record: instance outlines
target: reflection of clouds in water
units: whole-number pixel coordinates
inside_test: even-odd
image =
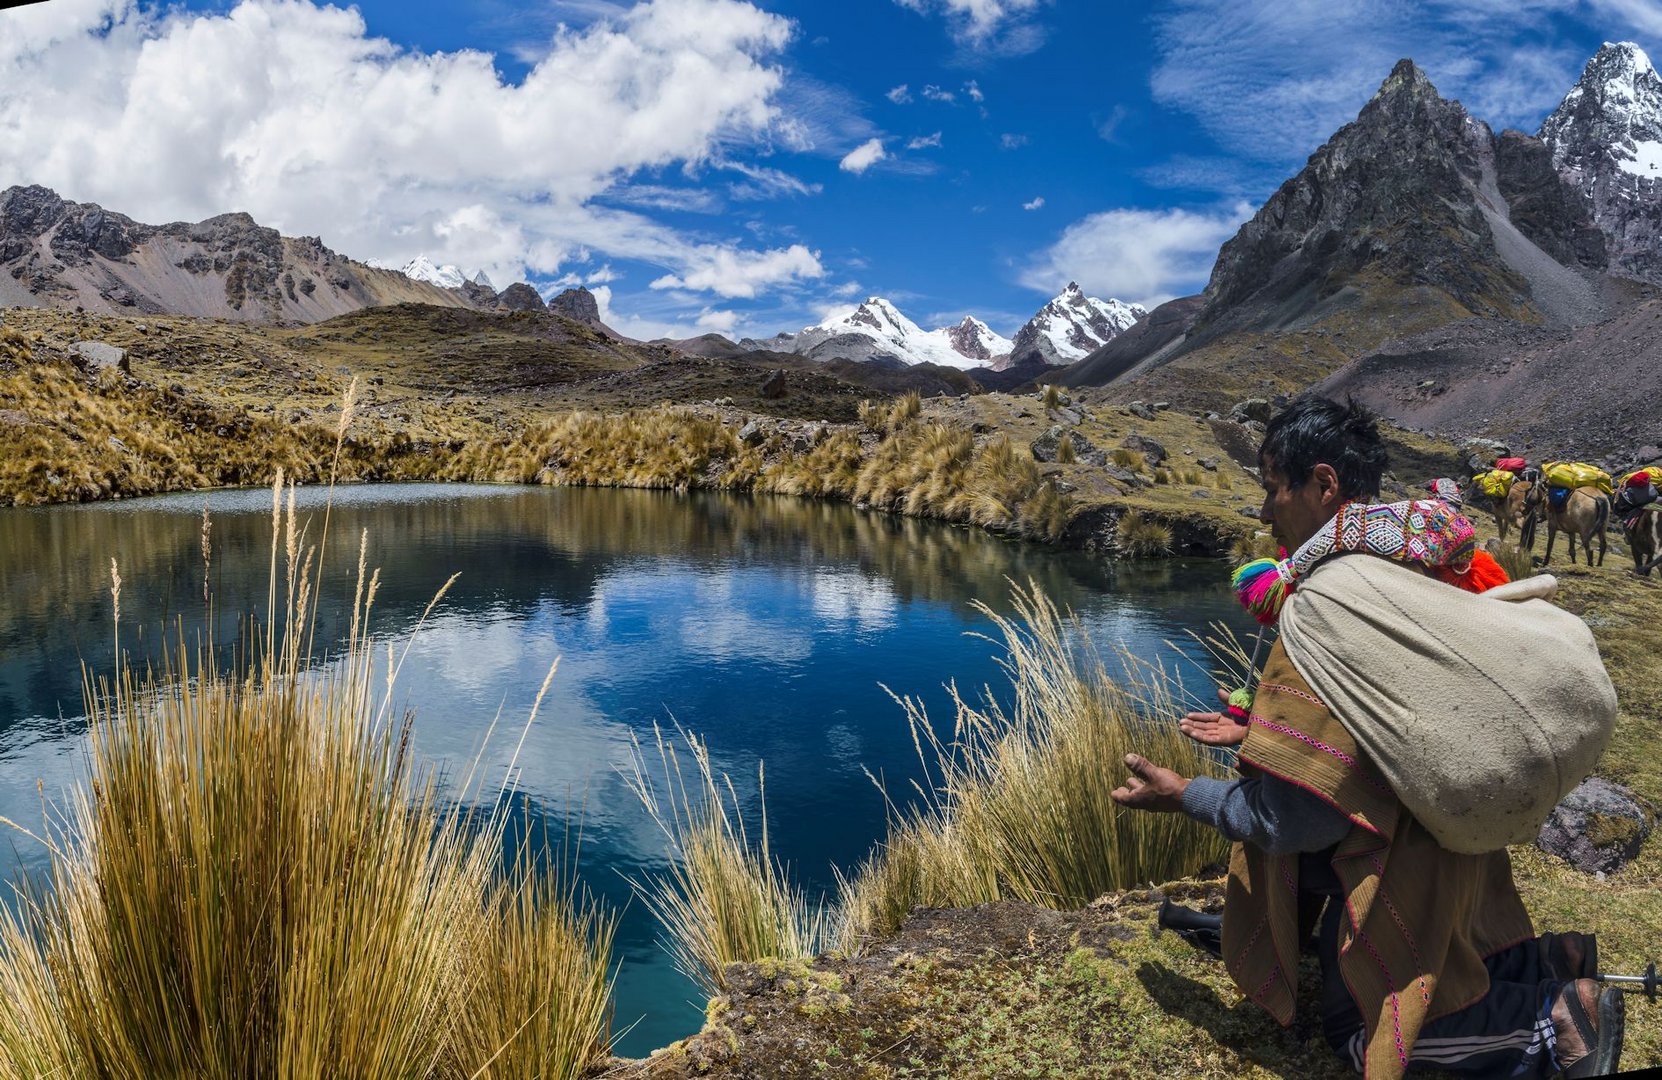
[[[830,570],[822,569],[812,575],[810,581],[814,614],[823,621],[846,624],[852,622],[863,634],[886,630],[896,622],[899,601],[888,581],[851,570]]]
[[[545,669],[557,652],[550,642],[527,633],[527,618],[499,606],[469,613],[433,612],[412,643],[404,671],[423,669],[457,687],[478,692],[490,688],[506,690],[505,681],[523,669],[540,663]]]
[[[665,664],[683,661],[727,663],[750,662],[793,665],[811,657],[813,627],[804,624],[789,605],[781,604],[781,578],[777,573],[729,568],[719,573],[701,572],[674,564],[642,565],[605,576],[597,585],[590,611],[598,606],[614,628],[637,619],[653,632],[644,636]],[[615,635],[612,641],[640,639],[640,635]]]
[[[824,734],[828,755],[846,768],[858,771],[862,766],[861,757],[863,742],[859,734],[847,724],[839,723],[828,728]]]
[[[498,610],[483,618],[480,614],[431,617],[417,636],[390,696],[393,716],[408,708],[414,711],[413,748],[419,761],[441,770],[446,794],[493,799],[512,767],[514,789],[543,803],[552,816],[567,817],[590,837],[603,836],[603,847],[647,863],[663,862],[663,838],[620,779],[630,762],[629,725],[610,719],[585,691],[611,676],[616,657],[557,648],[553,627],[537,628],[538,616]],[[561,661],[532,725],[525,724],[556,652]],[[376,643],[375,687],[384,695],[385,641]],[[403,651],[404,639],[394,641],[394,656]],[[494,716],[495,731],[485,735]],[[472,777],[468,793],[461,788]]]

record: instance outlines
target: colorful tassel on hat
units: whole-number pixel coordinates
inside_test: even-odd
[[[1232,585],[1241,603],[1261,625],[1270,625],[1277,621],[1282,605],[1295,586],[1296,576],[1288,559],[1259,558],[1239,567],[1232,576]]]

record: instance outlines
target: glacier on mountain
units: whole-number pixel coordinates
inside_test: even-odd
[[[1104,300],[1086,295],[1076,282],[1070,282],[1063,292],[1043,306],[1016,335],[1005,367],[1028,360],[1035,354],[1047,365],[1056,366],[1073,363],[1108,343],[1148,313],[1144,307],[1114,299]]]
[[[420,281],[446,288],[459,289],[470,282],[488,288],[493,288],[489,279],[481,269],[470,276],[452,264],[436,265],[425,254],[421,254],[400,268],[400,272],[413,280]]]

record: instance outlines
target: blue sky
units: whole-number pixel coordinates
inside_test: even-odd
[[[926,328],[976,313],[1006,336],[1072,278],[1094,295],[1150,304],[1202,288],[1219,243],[1338,126],[1352,118],[1400,56],[1413,56],[1442,90],[1494,125],[1535,130],[1604,39],[1662,45],[1662,0],[1165,1],[1131,6],[1075,0],[654,0],[641,4],[586,0],[367,0],[347,9],[294,0],[157,5],[129,0],[53,0],[0,13],[0,185],[37,182],[152,222],[244,209],[288,234],[309,234],[356,258],[399,263],[417,254],[488,272],[499,287],[522,275],[544,289],[580,282],[597,291],[614,326],[640,337],[714,330],[735,336],[798,328],[867,295],[885,295]]]

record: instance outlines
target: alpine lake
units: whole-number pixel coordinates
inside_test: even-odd
[[[899,802],[923,771],[902,711],[888,692],[918,697],[946,735],[954,717],[947,682],[968,693],[1009,694],[991,622],[973,603],[1009,612],[1011,583],[1034,582],[1058,607],[1075,612],[1105,657],[1121,644],[1142,658],[1165,658],[1197,695],[1207,693],[1209,660],[1188,632],[1222,620],[1246,637],[1252,626],[1231,598],[1223,562],[1170,560],[1138,565],[1001,539],[983,531],[802,499],[631,490],[403,484],[339,486],[331,497],[314,652],[321,668],[345,642],[362,535],[369,566],[382,572],[371,624],[378,652],[409,650],[392,693],[394,706],[414,711],[414,753],[454,791],[477,762],[494,793],[511,768],[514,809],[566,847],[583,886],[623,912],[615,951],[617,1053],[636,1056],[697,1031],[703,1018],[699,991],[671,967],[657,926],[628,883],[665,870],[667,842],[626,783],[636,739],[655,763],[654,725],[675,739],[676,724],[708,741],[715,769],[730,776],[752,831],[760,824],[759,763],[764,763],[769,845],[813,895],[823,895],[884,836],[888,810],[875,776]],[[83,674],[110,675],[116,663],[109,562],[116,558],[121,576],[120,648],[141,672],[170,642],[207,640],[229,658],[248,619],[265,620],[273,545],[270,490],[218,491],[79,506],[0,510],[0,814],[32,830],[85,774]],[[7,828],[0,863],[7,880],[46,869],[47,852],[32,838]],[[320,538],[328,491],[310,487],[296,492],[307,545]],[[560,664],[533,724],[524,724],[555,657]],[[201,535],[204,504],[211,511],[210,558],[204,566]],[[452,574],[457,581],[422,622],[430,600]]]

